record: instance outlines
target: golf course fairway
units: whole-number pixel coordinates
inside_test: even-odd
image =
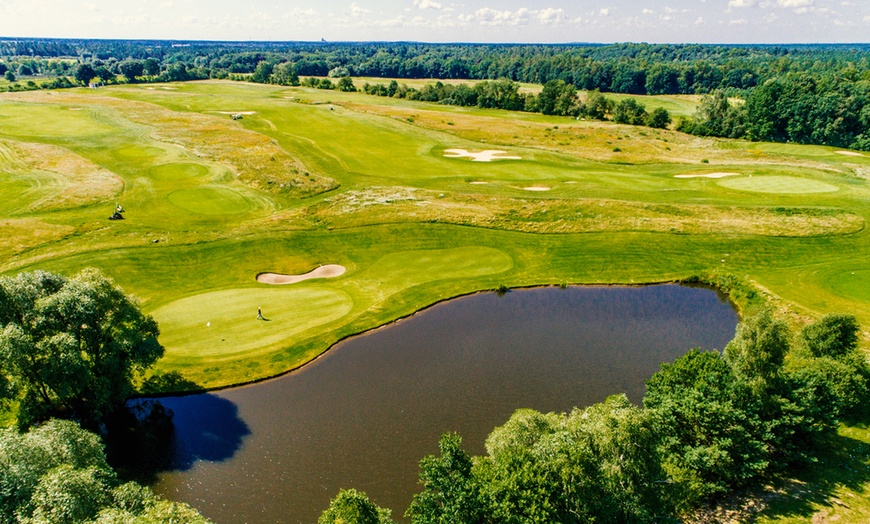
[[[266,378],[303,365],[343,338],[395,320],[449,297],[500,287],[576,284],[635,284],[678,280],[698,276],[712,280],[735,277],[763,294],[796,323],[829,312],[855,313],[863,327],[870,326],[870,239],[865,226],[870,214],[870,158],[831,148],[697,138],[672,131],[522,113],[447,106],[339,92],[207,80],[162,87],[130,85],[0,95],[0,273],[43,269],[68,274],[95,266],[141,300],[142,307],[159,321],[166,353],[155,372],[175,372],[205,388],[217,388]],[[341,265],[341,274],[278,286],[257,282],[258,274],[303,275],[325,265]],[[690,111],[688,100],[657,97],[649,103]],[[124,220],[108,221],[118,203],[124,208]]]

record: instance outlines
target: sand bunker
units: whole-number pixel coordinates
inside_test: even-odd
[[[528,187],[524,187],[521,189],[528,191],[548,191],[552,188],[545,186],[530,186]]]
[[[469,182],[469,184],[474,185],[485,185],[489,183],[485,181],[471,181],[473,182]]]
[[[860,157],[865,156],[862,154],[857,152],[851,151],[835,151],[835,153],[848,156],[856,156]]]
[[[723,178],[731,176],[739,176],[741,173],[727,172],[717,172],[713,173],[693,174],[682,174],[673,176],[676,178],[711,178],[716,179]]]
[[[522,157],[514,156],[503,156],[508,152],[500,150],[487,150],[479,152],[470,152],[464,149],[446,149],[443,155],[447,158],[470,158],[476,162],[490,162],[494,160],[520,160]]]
[[[311,279],[337,277],[345,273],[346,269],[344,266],[332,264],[319,267],[305,274],[299,275],[289,275],[274,273],[259,273],[256,278],[259,283],[276,285],[291,284]]]
[[[217,113],[221,114],[230,115],[252,115],[256,114],[256,111],[218,111]]]

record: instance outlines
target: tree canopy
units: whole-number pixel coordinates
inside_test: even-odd
[[[53,419],[22,434],[10,428],[0,430],[0,524],[42,524],[117,523],[168,524],[182,522],[192,524],[208,524],[208,520],[185,504],[171,502],[158,497],[149,489],[134,483],[121,483],[107,463],[99,437],[81,428],[74,422]]]
[[[122,405],[133,389],[133,377],[155,363],[163,354],[163,348],[157,341],[159,330],[155,321],[140,311],[137,301],[96,270],[87,269],[72,278],[41,271],[0,278],[0,394],[2,398],[20,402],[18,424],[24,427],[56,415],[93,423]]]

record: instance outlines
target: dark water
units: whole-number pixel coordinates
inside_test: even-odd
[[[401,517],[417,488],[417,463],[424,455],[436,453],[439,436],[447,431],[459,431],[469,452],[482,455],[485,436],[520,407],[559,412],[601,401],[608,395],[625,392],[633,402],[641,402],[645,381],[664,362],[672,361],[692,347],[721,349],[732,338],[738,318],[732,308],[714,290],[666,285],[634,288],[610,287],[543,288],[513,291],[503,296],[480,294],[449,301],[394,324],[344,342],[302,370],[268,382],[215,393],[160,400],[175,413],[176,436],[173,463],[176,470],[159,474],[155,490],[168,498],[187,502],[218,523],[313,523],[340,489],[353,487],[365,491],[379,505],[393,509],[395,517]]]

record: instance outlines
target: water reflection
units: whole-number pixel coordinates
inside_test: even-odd
[[[110,461],[125,477],[148,483],[156,481],[159,473],[169,471],[188,471],[199,461],[218,462],[229,460],[241,449],[244,439],[251,434],[250,428],[239,416],[239,410],[234,402],[213,394],[207,393],[161,400],[140,399],[128,402],[128,412],[119,414],[109,424],[109,435],[107,441],[107,451]],[[176,410],[183,415],[175,417]]]

